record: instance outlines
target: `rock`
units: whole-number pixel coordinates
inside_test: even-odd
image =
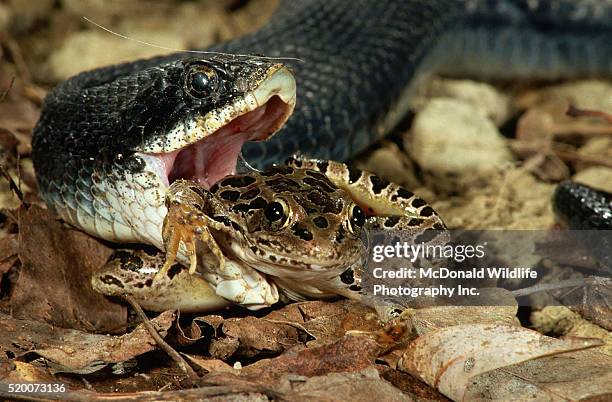
[[[515,162],[504,139],[495,126],[480,109],[465,101],[447,98],[435,98],[428,102],[414,120],[411,134],[405,141],[405,148],[423,170],[427,182],[435,188],[447,191],[453,191],[460,187],[469,186]]]
[[[445,97],[462,100],[472,105],[487,116],[499,127],[510,118],[512,111],[511,103],[509,97],[498,90],[490,84],[466,80],[438,78],[434,78],[426,85],[420,89],[420,96],[415,101],[416,108],[419,109],[419,105],[423,106],[424,99],[422,97],[430,98],[437,97]]]
[[[488,178],[488,182],[480,186],[472,186],[467,188],[460,194],[442,201],[434,202],[434,208],[444,217],[445,221],[450,228],[472,229],[540,230],[551,227],[555,221],[550,200],[554,191],[555,186],[538,180],[524,168],[512,168],[505,171],[493,174]]]
[[[152,8],[149,1],[136,1],[120,3],[97,0],[86,2],[75,0],[67,0],[63,6],[67,14],[78,16],[86,15],[95,23],[134,40],[123,39],[113,35],[90,23],[83,23],[87,30],[70,34],[59,49],[50,55],[49,64],[53,79],[62,80],[76,73],[105,65],[145,58],[180,50],[189,50],[204,49],[219,41],[225,41],[256,27],[261,21],[251,18],[247,22],[243,21],[246,11],[241,8],[237,12],[228,13],[226,9],[230,1],[185,2],[181,3],[168,2]],[[258,15],[268,16],[275,5],[268,0],[260,0],[246,10],[257,6]],[[148,45],[137,41],[145,42],[155,46]]]
[[[13,17],[13,11],[6,5],[2,3],[0,3],[0,32],[5,32],[9,31],[10,24]]]
[[[564,306],[547,306],[540,310],[532,313],[530,319],[535,330],[545,333],[551,333],[557,336],[561,336],[591,338],[597,338],[604,341],[605,345],[597,349],[606,354],[612,355],[612,333],[586,320],[576,313]]]
[[[96,19],[100,16],[105,15],[122,15],[122,13],[129,14],[137,10],[144,11],[144,1],[117,2],[104,0],[89,0],[85,1],[81,0],[62,0],[62,6],[63,10],[76,16],[92,16],[91,19]]]
[[[415,175],[413,163],[409,159],[406,154],[401,151],[397,145],[391,142],[384,142],[380,148],[375,150],[357,162],[356,164],[359,169],[374,173],[383,178],[406,187],[412,189],[420,185]]]
[[[573,180],[580,183],[599,189],[609,192],[612,192],[612,169],[607,167],[598,166],[594,166],[579,172],[573,176]]]
[[[589,139],[578,151],[579,154],[587,157],[591,157],[595,156],[599,158],[605,159],[612,160],[612,137],[606,136],[600,136]],[[592,163],[584,162],[576,162],[576,169],[579,171],[586,169],[594,165]]]
[[[574,106],[585,109],[590,109],[602,111],[612,112],[612,83],[598,80],[586,80],[550,87],[539,92],[538,98],[540,102],[549,99],[564,99]]]
[[[11,11],[12,15],[9,14],[10,20],[6,23],[13,35],[18,35],[28,31],[33,27],[35,23],[46,18],[52,11],[54,4],[54,0],[10,0],[7,5],[3,3],[3,8],[8,7]],[[0,32],[4,32],[2,29]]]
[[[105,31],[91,31],[74,32],[58,50],[52,53],[49,60],[49,64],[54,79],[63,80],[80,72],[107,65],[144,58],[171,52],[132,41],[115,37]],[[133,38],[142,38],[149,42],[172,48],[184,48],[185,44],[181,37],[170,31],[153,30],[148,32],[133,32],[128,35]]]

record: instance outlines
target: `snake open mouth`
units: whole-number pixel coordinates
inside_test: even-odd
[[[295,105],[295,80],[286,71],[281,70],[275,73],[250,95],[253,106],[248,106],[248,102],[237,102],[238,106],[225,107],[199,119],[181,140],[186,142],[184,146],[167,152],[146,152],[146,159],[150,161],[166,186],[179,179],[186,179],[194,181],[208,189],[225,176],[235,174],[238,159],[243,145],[248,141],[260,141],[268,139],[282,127],[290,116]],[[190,142],[186,138],[194,138]],[[234,111],[243,109],[239,112]]]
[[[282,101],[280,97],[275,95],[268,102],[252,111],[238,117],[209,136],[187,147],[165,154],[161,154],[160,158],[164,160],[165,172],[169,184],[178,179],[187,179],[195,181],[207,189],[219,180],[228,175],[235,174],[237,161],[244,142],[264,140],[281,128],[291,112],[289,105]]]

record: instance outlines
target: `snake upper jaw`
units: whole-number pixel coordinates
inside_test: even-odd
[[[236,166],[243,144],[248,141],[260,141],[268,139],[282,128],[291,115],[296,103],[296,84],[292,73],[285,67],[276,63],[268,70],[266,78],[253,90],[232,102],[209,112],[203,116],[199,116],[175,129],[177,148],[168,150],[153,150],[157,152],[137,152],[154,168],[164,185],[168,186],[177,179],[190,179],[207,188],[225,176],[236,173]]]

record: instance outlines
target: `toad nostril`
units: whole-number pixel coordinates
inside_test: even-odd
[[[318,227],[322,229],[326,228],[330,225],[329,224],[326,218],[322,216],[319,216],[313,219],[313,223]]]
[[[299,224],[294,224],[291,229],[293,230],[293,234],[306,241],[310,241],[314,238],[311,232],[301,225]]]

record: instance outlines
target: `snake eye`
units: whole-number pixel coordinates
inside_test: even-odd
[[[353,234],[357,234],[361,228],[365,223],[366,218],[364,212],[359,206],[355,205],[352,208],[349,224],[349,229]]]
[[[268,203],[264,210],[264,215],[269,222],[279,224],[283,224],[287,221],[289,209],[283,200],[279,200]]]
[[[187,88],[192,96],[199,98],[205,97],[215,92],[218,87],[218,77],[215,71],[209,67],[199,66],[189,73],[186,83]]]

